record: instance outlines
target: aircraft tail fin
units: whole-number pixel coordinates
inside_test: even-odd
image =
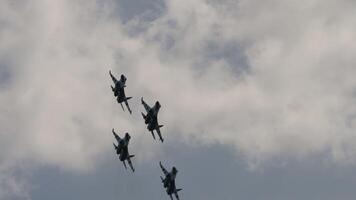
[[[154,134],[152,130],[151,133],[153,137],[155,141],[155,139],[156,139]]]
[[[125,168],[126,170],[127,168],[125,161],[124,159],[123,161],[122,161]]]
[[[135,170],[133,166],[132,162],[130,158],[134,157],[134,155],[129,155],[129,157],[127,159],[129,165],[133,173],[134,171],[135,173]]]
[[[179,200],[178,190],[179,191],[183,189],[176,189],[174,193],[175,196],[177,200]]]
[[[132,112],[130,107],[127,101],[129,99],[133,97],[130,97],[125,99],[125,104],[130,114],[132,114]]]
[[[162,125],[158,125],[158,128],[156,128],[156,131],[162,143],[163,143],[163,139],[160,131],[160,128],[164,126]]]

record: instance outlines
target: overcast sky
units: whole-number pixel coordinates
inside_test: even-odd
[[[181,199],[231,200],[242,199],[256,200],[355,199],[356,165],[356,2],[352,0],[266,0],[76,0],[50,1],[46,0],[0,0],[0,199],[33,199],[37,200],[58,199],[168,199],[159,180],[161,173],[157,163],[161,160],[170,169],[174,164],[178,169],[177,186],[184,188],[180,193]],[[140,113],[144,110],[140,102],[141,95],[150,105],[159,100],[162,106],[159,117],[165,142],[154,141],[146,130]],[[133,160],[136,172],[125,171],[115,154],[112,144],[114,139],[111,133],[113,127],[120,134],[129,131],[132,137],[129,149],[135,156]],[[123,73],[127,76],[126,95],[134,97],[129,101],[134,114],[124,113],[113,97],[110,87],[109,69],[118,77]]]

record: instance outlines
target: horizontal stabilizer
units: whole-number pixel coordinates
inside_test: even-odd
[[[128,100],[132,98],[133,97],[126,97],[125,100]]]
[[[164,126],[162,125],[157,126],[160,128]]]
[[[131,158],[135,156],[136,155],[130,155],[129,158]]]
[[[176,189],[176,192],[178,192],[182,190],[183,189]]]
[[[115,144],[114,142],[113,144],[114,148],[117,149],[118,148]]]

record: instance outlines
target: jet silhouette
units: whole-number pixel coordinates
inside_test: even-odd
[[[135,156],[134,155],[130,155],[128,151],[128,145],[131,138],[131,136],[127,133],[126,132],[124,138],[120,138],[118,134],[115,133],[114,129],[112,129],[112,132],[118,143],[116,146],[114,142],[113,144],[117,155],[119,155],[119,158],[123,163],[126,170],[127,168],[125,161],[126,160],[127,160],[130,167],[133,172],[135,171],[135,170],[132,163],[131,158]]]
[[[164,126],[158,124],[157,116],[161,106],[158,100],[152,108],[143,100],[143,96],[141,99],[141,103],[142,103],[147,113],[146,115],[143,113],[141,113],[145,121],[145,124],[147,124],[147,128],[151,133],[154,139],[155,139],[155,136],[153,131],[156,130],[157,133],[162,143],[163,141],[163,139],[160,130],[160,128]]]
[[[174,194],[177,200],[179,200],[178,192],[182,190],[183,189],[177,189],[175,183],[175,179],[178,172],[178,170],[174,167],[173,166],[171,172],[168,172],[163,166],[161,162],[159,162],[160,167],[162,170],[165,176],[165,178],[161,177],[163,176],[160,177],[163,184],[164,188],[166,188],[166,191],[169,196],[170,196],[171,200],[173,200],[172,194]]]
[[[114,84],[114,86],[111,85],[111,88],[113,92],[115,97],[116,97],[117,101],[121,106],[124,111],[124,108],[122,104],[124,102],[130,114],[132,113],[132,112],[127,101],[128,100],[132,98],[133,97],[126,97],[125,90],[126,85],[125,85],[127,78],[122,74],[120,78],[120,80],[117,80],[112,74],[110,70],[109,72],[110,76]]]

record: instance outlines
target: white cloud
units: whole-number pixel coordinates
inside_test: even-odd
[[[163,105],[160,119],[165,126],[162,131],[167,142],[181,136],[189,143],[220,143],[234,146],[252,164],[260,164],[274,158],[289,158],[302,159],[326,152],[331,160],[340,163],[354,163],[356,151],[354,147],[355,141],[356,109],[355,105],[356,71],[354,57],[356,52],[354,3],[350,1],[270,1],[190,1],[174,0],[166,2],[166,11],[153,21],[144,23],[137,17],[124,25],[117,19],[110,2],[79,1],[32,1],[25,3],[4,0],[0,9],[0,64],[11,74],[0,94],[1,154],[2,162],[16,163],[16,160],[28,159],[41,164],[58,166],[64,169],[74,169],[79,171],[92,168],[99,157],[112,152],[110,131],[112,127],[124,131],[130,131],[133,136],[133,150],[139,160],[152,157],[160,147],[152,143],[150,136],[146,132],[139,112],[143,110],[138,100],[143,95],[149,103],[159,99]],[[128,78],[127,94],[135,98],[130,102],[134,112],[133,116],[123,113],[112,97],[108,72],[111,68],[116,74],[125,73]],[[237,46],[229,56],[243,58],[247,61],[231,64],[223,54],[215,58],[208,53],[216,48],[223,49],[232,44]],[[214,44],[211,48],[206,44]]]
[[[173,120],[183,124],[181,132],[191,134],[201,138],[232,144],[251,161],[259,163],[275,157],[305,158],[327,152],[331,159],[343,163],[354,162],[354,107],[356,82],[354,78],[356,71],[353,58],[355,47],[353,35],[356,31],[353,11],[356,5],[350,1],[326,1],[299,2],[271,1],[267,2],[253,1],[227,1],[223,5],[216,2],[196,1],[182,5],[177,1],[169,1],[166,15],[156,22],[147,33],[149,38],[164,34],[169,38],[173,38],[175,45],[167,51],[161,49],[160,56],[169,59],[165,66],[180,66],[179,70],[185,72],[182,76],[182,96],[168,96],[166,101],[176,105],[170,107]],[[227,66],[226,60],[214,60],[206,65],[203,70],[197,70],[196,64],[206,59],[204,44],[212,41],[221,44],[236,43],[241,45],[241,53],[245,53],[249,64],[249,69],[245,76],[236,78],[236,74],[231,72],[231,68],[244,68],[237,63],[236,66]],[[174,21],[176,25],[173,29],[166,25],[168,21]],[[175,88],[173,82],[164,93],[169,93],[170,88]],[[189,121],[184,117],[187,113],[191,116]]]

